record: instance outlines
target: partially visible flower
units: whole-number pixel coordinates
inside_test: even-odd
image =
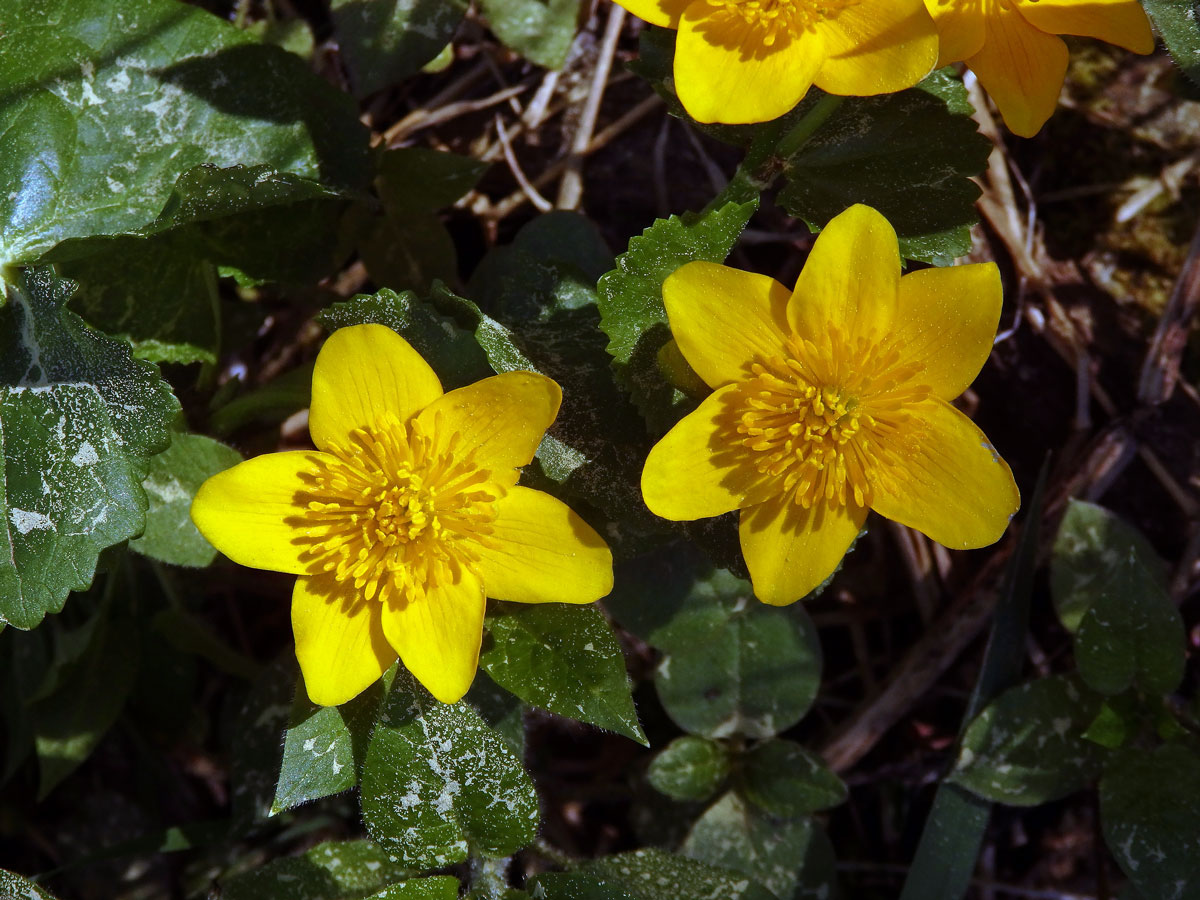
[[[1035,136],[1054,111],[1064,82],[1068,61],[1068,49],[1059,34],[1093,37],[1144,55],[1154,50],[1154,39],[1149,22],[1138,0],[924,0],[937,25],[941,44],[939,66],[964,60],[997,105],[1010,131],[1025,137]]]
[[[678,29],[674,66],[675,88],[682,105],[699,122],[748,123],[772,120],[793,109],[814,83],[823,90],[838,95],[868,96],[902,90],[919,82],[933,67],[938,54],[935,28],[921,0],[616,0],[621,6],[652,24]]]
[[[590,603],[612,590],[612,557],[604,541],[566,505],[549,495],[517,485],[520,466],[528,464],[560,405],[561,389],[550,379],[531,372],[508,372],[444,394],[436,374],[402,337],[380,325],[359,325],[335,331],[318,355],[313,376],[309,429],[317,450],[274,453],[253,458],[205,481],[192,503],[192,519],[203,535],[223,553],[242,565],[296,574],[291,613],[297,654],[309,697],[319,705],[336,705],[353,698],[399,659],[438,700],[457,702],[473,681],[480,649],[486,596],[508,601]]]
[[[1012,473],[979,429],[949,402],[967,388],[989,356],[1001,309],[1002,289],[994,263],[919,270],[901,278],[897,238],[890,224],[875,210],[858,204],[832,220],[819,236],[792,292],[771,278],[705,262],[689,262],[665,280],[663,296],[671,330],[684,357],[714,392],[652,448],[642,475],[642,494],[651,511],[670,520],[692,520],[740,510],[740,541],[757,597],[773,606],[792,603],[823,583],[835,570],[872,509],[953,548],[980,547],[997,541],[1020,504]]]

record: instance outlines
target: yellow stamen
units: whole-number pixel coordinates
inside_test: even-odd
[[[806,509],[823,502],[836,509],[847,505],[870,506],[872,471],[879,465],[893,462],[889,439],[911,418],[906,408],[930,396],[930,388],[914,380],[920,376],[921,365],[902,362],[901,348],[892,341],[861,337],[851,341],[832,328],[821,345],[791,336],[786,343],[784,355],[753,363],[753,378],[742,384],[734,401],[733,440],[751,452],[751,460],[758,472],[777,483],[778,490]]]
[[[487,546],[495,517],[494,503],[504,495],[504,488],[492,480],[490,472],[477,466],[470,449],[461,447],[457,434],[438,442],[414,420],[406,424],[389,414],[369,429],[356,429],[344,444],[327,447],[330,459],[309,470],[310,487],[302,498],[308,510],[296,523],[310,541],[304,552],[312,574],[328,573],[340,581],[349,582],[367,598],[383,602],[419,599],[441,583],[454,582],[478,560],[477,546]]]

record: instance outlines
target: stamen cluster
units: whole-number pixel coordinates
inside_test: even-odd
[[[857,5],[863,0],[708,0],[711,4],[718,7],[728,16],[741,20],[761,33],[761,41],[767,47],[773,46],[781,36],[793,38],[808,30],[813,30],[820,22],[834,18],[846,8]]]
[[[742,384],[735,398],[734,440],[750,452],[753,467],[772,482],[771,493],[782,493],[806,510],[823,501],[834,509],[851,503],[864,508],[872,503],[871,475],[880,463],[894,462],[893,440],[911,418],[905,408],[928,397],[930,388],[913,380],[920,375],[920,366],[902,362],[901,350],[891,341],[859,337],[853,341],[831,328],[825,348],[793,336],[786,342],[784,355],[752,363],[753,378]]]
[[[492,480],[491,472],[476,465],[470,448],[461,447],[458,433],[437,444],[416,419],[406,424],[391,415],[381,418],[372,429],[354,429],[345,445],[331,445],[326,450],[332,458],[313,465],[308,474],[312,484],[306,492],[307,514],[301,524],[312,544],[304,551],[314,574],[327,573],[340,581],[349,582],[369,600],[377,598],[382,602],[419,599],[442,583],[459,581],[462,570],[478,560],[477,547],[486,545],[495,516],[493,504],[504,495],[504,488]]]

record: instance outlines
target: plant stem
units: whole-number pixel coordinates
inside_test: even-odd
[[[787,159],[801,149],[845,101],[843,97],[826,94],[820,97],[809,111],[793,123],[783,121],[762,129],[750,146],[742,162],[724,189],[706,206],[705,211],[710,211],[731,202],[748,202],[756,198],[773,184],[782,169],[778,161]]]
[[[801,118],[775,145],[774,156],[786,159],[799,151],[836,111],[844,101],[844,97],[825,93],[817,102],[810,111]]]

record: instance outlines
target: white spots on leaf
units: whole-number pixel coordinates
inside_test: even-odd
[[[143,483],[143,487],[148,493],[152,494],[165,504],[190,503],[192,496],[181,484],[178,480],[173,478],[161,481],[149,477]],[[306,750],[311,748],[305,746]]]
[[[80,445],[77,451],[71,458],[71,462],[77,466],[84,467],[94,465],[99,462],[99,456],[94,446],[89,442],[85,440]]]
[[[54,522],[49,517],[42,513],[20,509],[13,507],[9,509],[9,518],[12,524],[22,536],[34,530],[56,530]]]
[[[105,82],[105,86],[114,94],[121,94],[127,92],[130,86],[131,80],[127,69],[120,69],[111,77]]]

